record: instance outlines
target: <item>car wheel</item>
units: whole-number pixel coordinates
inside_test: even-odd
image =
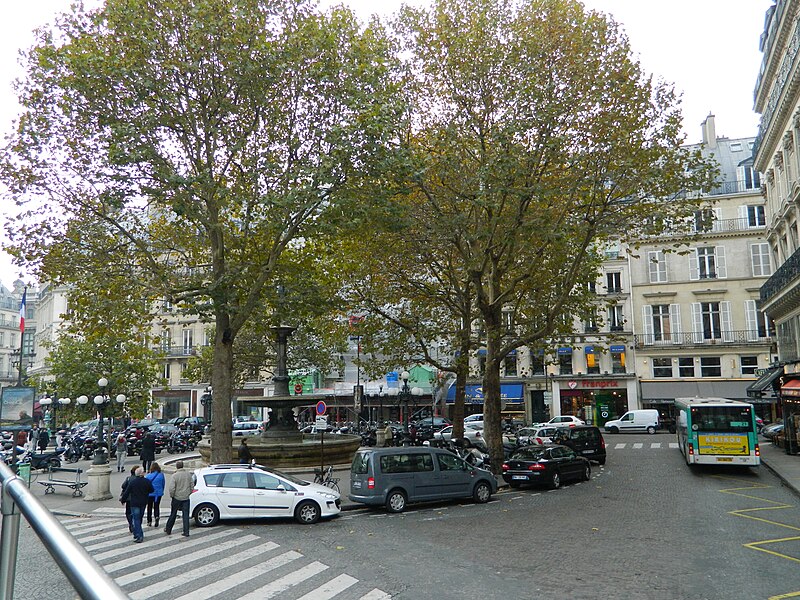
[[[598,460],[598,464],[601,465],[605,465],[606,461],[606,458],[601,458],[603,459]]]
[[[558,489],[561,485],[561,481],[560,474],[557,470],[552,473],[551,480],[551,488],[554,489]]]
[[[313,524],[319,521],[321,513],[319,505],[312,501],[308,500],[300,503],[295,510],[295,519],[302,524]]]
[[[615,426],[612,426],[609,431],[611,432],[609,433],[615,434],[619,433],[619,428]]]
[[[401,490],[396,489],[391,491],[388,495],[385,503],[387,511],[394,513],[399,513],[403,512],[406,506],[407,500],[405,493]]]
[[[649,426],[646,431],[647,431],[648,434],[652,434],[651,435],[656,433],[656,430],[654,426]]]
[[[584,481],[589,481],[591,478],[591,468],[589,464],[587,463],[584,467],[582,477]]]
[[[473,498],[476,503],[485,503],[489,501],[492,493],[491,488],[488,483],[484,481],[479,481],[475,487],[473,493]]]
[[[210,527],[216,525],[219,521],[219,511],[216,506],[209,504],[201,504],[196,508],[194,515],[195,523],[200,527]]]

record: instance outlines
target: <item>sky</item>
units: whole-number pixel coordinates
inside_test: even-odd
[[[763,30],[765,13],[774,0],[672,0],[668,2],[653,2],[645,0],[582,0],[587,8],[609,14],[619,23],[628,35],[635,58],[639,60],[646,72],[673,84],[682,97],[684,128],[688,144],[701,142],[700,125],[708,114],[714,114],[717,135],[731,138],[756,136],[760,116],[753,112],[753,92],[762,56],[759,50],[759,38]],[[72,0],[31,0],[27,2],[9,2],[0,21],[0,132],[4,138],[11,129],[19,109],[11,82],[23,73],[17,62],[19,49],[28,48],[33,42],[32,30],[39,25],[53,21],[55,14],[68,10]],[[340,0],[366,19],[372,12],[388,17],[401,6],[403,0]],[[11,264],[10,258],[0,249],[0,282],[9,287],[21,275],[26,282],[32,280],[30,276]],[[7,198],[0,194],[0,210],[3,216],[10,214],[12,209]],[[426,5],[429,0],[406,0],[407,4]],[[324,0],[323,5],[333,5],[334,1]],[[91,0],[87,0],[87,5],[96,4]],[[0,248],[4,242],[0,234]]]

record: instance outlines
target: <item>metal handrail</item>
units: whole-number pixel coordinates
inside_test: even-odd
[[[4,463],[0,460],[0,483],[2,487],[2,528],[0,532],[0,600],[12,600],[13,594],[19,533],[20,511],[79,595],[84,600],[129,600],[128,596],[117,584],[30,491],[25,483]]]

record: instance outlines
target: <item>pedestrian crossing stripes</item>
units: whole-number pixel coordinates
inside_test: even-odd
[[[633,449],[642,449],[647,446],[651,449],[661,449],[664,445],[660,442],[653,442],[648,445],[643,443],[633,443],[629,446]],[[630,445],[627,443],[616,443],[613,447],[614,450],[618,450],[625,449]],[[669,449],[676,449],[679,447],[677,442],[670,442],[667,444]]]
[[[111,519],[94,516],[62,520],[64,526],[125,591],[132,600],[187,600],[191,599],[262,600],[273,598],[304,600],[391,600],[391,595],[319,561],[310,560],[297,550],[280,549],[279,544],[232,527],[193,530],[190,539],[177,535],[167,536],[159,529],[145,528],[145,542],[133,545],[126,520],[118,518]]]

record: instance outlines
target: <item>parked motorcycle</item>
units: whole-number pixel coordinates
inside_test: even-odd
[[[56,468],[60,468],[62,464],[62,458],[66,449],[62,447],[51,452],[36,454],[28,451],[22,454],[19,458],[19,463],[29,463],[32,470]]]

